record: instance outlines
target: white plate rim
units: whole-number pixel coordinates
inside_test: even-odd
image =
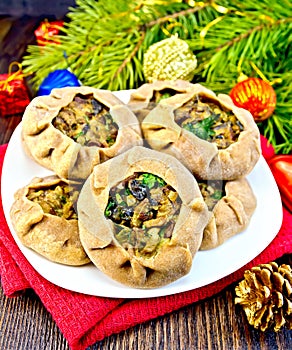
[[[227,276],[245,265],[261,253],[275,238],[281,226],[283,217],[281,197],[273,176],[266,162],[262,156],[251,173],[247,177],[257,199],[257,207],[246,230],[231,238],[222,245],[214,249],[206,251],[200,251],[195,255],[192,268],[188,275],[166,286],[153,289],[146,289],[130,288],[112,280],[103,274],[91,264],[79,267],[75,267],[58,264],[48,260],[26,247],[21,243],[14,230],[10,218],[10,208],[13,202],[13,194],[19,188],[26,185],[33,176],[45,176],[53,173],[38,165],[25,154],[21,146],[21,122],[12,135],[7,148],[3,164],[1,183],[1,191],[4,214],[9,228],[16,243],[25,257],[40,275],[49,281],[63,288],[80,293],[102,297],[121,298],[144,298],[165,296],[182,292],[205,286]],[[129,91],[120,91],[115,94],[126,103],[129,95]],[[20,173],[24,178],[19,178]]]

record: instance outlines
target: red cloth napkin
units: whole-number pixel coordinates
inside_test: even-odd
[[[162,297],[142,299],[118,299],[90,296],[66,290],[49,282],[38,274],[22,254],[15,243],[7,226],[1,205],[0,210],[0,271],[3,289],[5,294],[10,297],[16,296],[22,291],[28,288],[33,288],[53,318],[67,340],[72,350],[81,350],[110,335],[119,332],[137,324],[147,321],[216,294],[232,283],[242,279],[244,271],[258,264],[272,261],[292,251],[292,216],[287,210],[283,208],[284,218],[283,223],[279,233],[273,241],[259,256],[237,271],[209,285],[183,293]],[[273,149],[267,147],[266,140],[262,137],[263,154],[268,158],[273,155]],[[2,167],[6,146],[2,145],[0,149],[0,166]]]

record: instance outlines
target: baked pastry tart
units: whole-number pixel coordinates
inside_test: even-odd
[[[80,183],[69,184],[67,180],[63,180],[54,175],[42,178],[35,178],[26,186],[18,190],[15,194],[15,199],[10,211],[11,220],[16,233],[22,243],[53,262],[69,265],[77,266],[89,263],[90,261],[83,248],[79,238],[78,219],[76,211],[76,204],[80,189]]]
[[[214,248],[222,244],[231,237],[245,230],[248,226],[257,204],[256,198],[248,182],[245,178],[241,178],[233,181],[211,180],[198,182],[201,192],[211,214],[209,222],[204,230],[203,239],[199,250],[206,250]]]
[[[211,90],[205,88],[199,84],[193,84],[192,91],[174,96],[160,102],[147,116],[142,123],[142,131],[150,147],[170,154],[178,158],[197,178],[218,180],[216,179],[232,180],[247,175],[253,168],[261,155],[259,132],[258,128],[249,112],[235,106],[227,95],[216,96]]]
[[[190,82],[183,80],[167,81],[169,80],[162,81],[158,80],[152,83],[146,83],[142,85],[131,93],[129,102],[128,103],[129,108],[134,112],[138,119],[140,123],[141,123],[150,111],[161,101],[177,94],[185,93],[192,89],[193,85]]]
[[[100,163],[121,153],[135,145],[142,145],[142,140],[140,127],[136,117],[133,112],[109,91],[96,89],[89,87],[83,86],[79,87],[69,87],[54,89],[49,96],[40,96],[33,99],[25,111],[22,122],[22,138],[25,151],[37,162],[43,166],[53,171],[62,178],[85,179],[90,173],[93,166]]]
[[[193,257],[201,245],[203,230],[209,220],[209,214],[197,183],[191,173],[178,161],[174,157],[142,147],[135,147],[130,150],[102,164],[96,166],[82,188],[77,204],[79,221],[80,238],[85,250],[93,263],[104,273],[113,279],[128,286],[140,288],[154,288],[168,284],[184,276],[190,271]]]

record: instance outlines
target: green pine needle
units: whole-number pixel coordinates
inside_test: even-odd
[[[76,0],[76,7],[69,9],[68,20],[59,37],[61,44],[49,44],[44,47],[30,45],[22,62],[25,74],[32,73],[31,80],[36,91],[46,76],[57,69],[69,68],[84,85],[113,90],[129,89],[136,88],[145,82],[143,71],[143,56],[148,47],[154,43],[176,34],[180,38],[186,40],[198,59],[198,65],[193,82],[198,82],[219,93],[228,93],[236,83],[241,72],[248,76],[264,77],[272,83],[277,95],[277,104],[273,116],[259,125],[260,130],[270,141],[278,153],[290,153],[292,149],[291,100],[292,94],[291,81],[292,61],[291,52],[292,12],[290,0],[261,1],[247,0],[243,2],[234,0],[208,1],[196,2],[189,0],[139,0],[134,1],[122,0],[117,1],[99,0]]]

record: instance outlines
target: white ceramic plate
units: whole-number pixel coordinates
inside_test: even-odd
[[[164,287],[153,289],[137,289],[124,286],[110,279],[91,264],[80,267],[67,266],[51,262],[21,244],[12,226],[9,213],[13,200],[13,196],[16,190],[28,184],[34,176],[42,177],[53,173],[36,164],[24,152],[21,145],[21,123],[15,130],[9,143],[4,161],[1,184],[2,198],[5,217],[14,238],[21,251],[34,268],[45,278],[58,286],[74,291],[91,295],[107,297],[134,298],[154,297],[168,295],[186,291],[206,285],[222,278],[235,271],[250,261],[263,251],[276,236],[281,226],[282,220],[282,206],[279,192],[272,174],[265,160],[261,157],[252,172],[247,177],[257,199],[257,206],[248,228],[243,232],[233,237],[219,247],[212,250],[199,252],[195,256],[192,268],[188,275]],[[126,103],[130,95],[128,91],[121,91],[115,94]]]

